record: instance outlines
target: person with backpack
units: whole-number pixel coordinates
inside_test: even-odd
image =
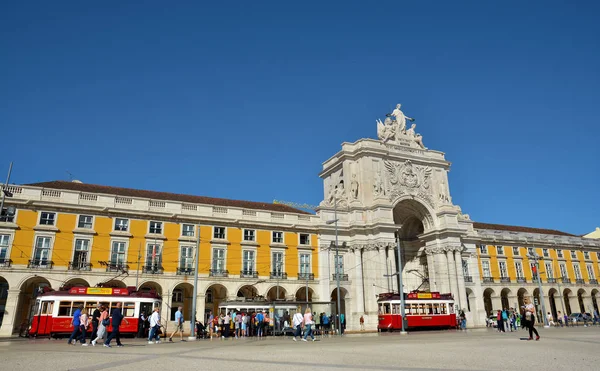
[[[322,323],[324,328],[324,332],[327,336],[329,335],[330,325],[330,317],[325,314],[323,316]]]
[[[512,330],[509,325],[508,318],[508,312],[506,308],[505,307],[502,311],[502,318],[503,332],[508,332],[509,329],[512,333]]]

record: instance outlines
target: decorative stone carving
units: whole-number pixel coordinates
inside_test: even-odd
[[[380,169],[378,169],[375,173],[373,187],[373,193],[376,197],[381,196],[385,196],[386,193],[383,178]]]
[[[396,129],[397,133],[404,133],[406,129],[406,120],[414,121],[414,119],[404,115],[400,108],[401,108],[401,104],[397,104],[395,109],[394,110],[390,115],[394,117],[395,119],[396,125]]]
[[[384,164],[387,170],[389,183],[390,199],[392,200],[404,195],[410,195],[421,199],[433,207],[433,201],[431,197],[430,181],[431,179],[432,169],[428,166],[413,165],[409,159],[403,163],[393,163],[386,160]]]
[[[423,149],[426,149],[423,143],[422,136],[415,132],[416,124],[413,123],[411,127],[407,130],[406,125],[406,120],[413,121],[414,123],[414,119],[404,115],[401,109],[401,104],[398,104],[392,113],[386,115],[386,118],[383,123],[380,119],[376,120],[378,137],[382,141],[387,144],[392,144]],[[391,119],[392,116],[394,120]]]
[[[359,184],[357,180],[356,179],[356,174],[354,174],[352,175],[351,188],[351,195],[354,200],[355,200],[358,198],[359,188]]]
[[[388,116],[383,123],[380,119],[376,120],[377,126],[378,138],[384,142],[395,139],[396,135],[396,127],[391,120]]]
[[[333,206],[337,202],[337,207],[346,207],[348,203],[348,198],[347,193],[345,189],[343,177],[343,171],[341,171],[337,174],[332,174],[329,180],[329,188],[327,192],[327,198],[320,203],[321,206]]]
[[[448,190],[444,181],[442,180],[439,185],[438,188],[439,188],[438,193],[438,200],[439,200],[441,204],[448,204],[452,202],[448,193]]]

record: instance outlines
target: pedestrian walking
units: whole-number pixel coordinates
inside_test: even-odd
[[[88,346],[86,340],[87,328],[88,330],[90,324],[90,320],[88,314],[84,311],[83,311],[80,317],[80,336],[79,340],[80,340],[82,346]]]
[[[122,312],[122,302],[117,302],[115,308],[112,313],[112,330],[110,334],[107,338],[104,344],[105,347],[111,347],[110,342],[115,338],[118,347],[123,347],[123,346],[120,340],[120,335],[119,328],[122,322],[125,321],[126,324],[128,324],[128,321],[124,319]]]
[[[511,330],[509,325],[508,318],[508,312],[506,308],[503,308],[502,313],[502,317],[503,331],[508,333],[509,329],[512,333],[512,328]]]
[[[551,313],[549,312],[547,312],[547,319],[549,326],[556,326],[556,323],[553,321],[553,317]]]
[[[500,310],[498,310],[496,316],[497,324],[497,328],[498,332],[504,332],[504,329],[502,317],[502,311]]]
[[[140,315],[138,319],[138,330],[137,337],[140,338],[145,338],[145,331],[147,327],[147,319],[145,311],[141,311]]]
[[[364,319],[363,315],[361,315],[359,320],[360,326],[360,330],[363,331],[364,331]]]
[[[293,341],[297,341],[296,337],[301,337],[304,318],[302,314],[300,312],[296,312],[293,317],[292,320],[293,327],[294,331]]]
[[[95,346],[98,340],[106,341],[107,335],[107,328],[110,323],[108,316],[108,311],[106,306],[100,305],[99,309],[100,314],[98,317],[98,327],[96,337],[92,338],[91,345]]]
[[[160,332],[161,324],[160,313],[160,309],[157,305],[154,310],[150,318],[150,328],[148,340],[148,343],[151,344],[153,343],[158,344],[160,343]]]
[[[100,307],[101,309],[101,304],[97,302],[96,309],[93,311],[91,320],[92,328],[92,333],[90,339],[90,344],[92,344],[92,341],[97,337],[97,333],[99,325],[99,318],[101,314]]]
[[[525,298],[524,301],[525,305],[523,309],[525,310],[525,319],[529,333],[529,340],[533,340],[533,333],[537,334],[536,335],[536,341],[540,339],[540,337],[537,331],[534,326],[535,324],[535,309],[534,305],[530,302],[529,298]]]
[[[562,326],[563,328],[563,317],[561,311],[558,311],[557,314],[557,321],[561,328]]]
[[[255,317],[256,323],[257,335],[260,339],[263,335],[263,329],[264,315],[262,312],[258,312]]]
[[[305,329],[304,336],[302,339],[303,341],[307,341],[307,337],[310,335],[313,342],[315,341],[315,338],[312,331],[312,327],[314,324],[313,318],[311,310],[307,307],[305,311],[304,318],[304,325]]]
[[[72,333],[68,340],[68,344],[71,345],[73,340],[77,341],[80,337],[81,329],[80,327],[81,321],[80,321],[83,308],[83,304],[79,304],[77,308],[73,314],[73,319],[72,317],[71,325],[73,329]]]
[[[461,310],[459,315],[460,321],[460,326],[461,330],[466,330],[466,316],[464,312],[464,310]]]
[[[176,310],[175,316],[176,328],[170,336],[169,338],[169,342],[173,342],[172,341],[173,336],[177,333],[179,333],[180,337],[180,341],[184,341],[183,338],[183,326],[184,322],[182,310],[183,308],[179,305],[177,312]]]

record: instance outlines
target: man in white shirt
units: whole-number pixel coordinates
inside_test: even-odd
[[[160,312],[159,314],[160,309],[159,307],[155,307],[153,312],[151,316],[150,317],[150,332],[148,340],[148,343],[151,344],[153,343],[153,338],[155,338],[155,342],[156,344],[160,343],[160,339],[159,332],[161,326],[160,321]]]
[[[304,320],[304,316],[299,312],[296,312],[293,317],[292,322],[293,322],[294,334],[293,341],[297,341],[296,337],[301,337],[302,325]]]

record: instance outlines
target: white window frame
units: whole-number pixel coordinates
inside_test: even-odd
[[[513,256],[520,256],[520,247],[513,246],[512,248]]]
[[[211,249],[211,267],[210,269],[214,271],[219,273],[224,272],[227,270],[227,251],[226,247],[221,246],[215,247],[214,245]],[[215,258],[215,253],[218,249],[223,251],[223,266],[220,271],[215,269],[215,264],[214,266]]]
[[[128,246],[129,245],[127,240],[119,239],[111,239],[110,245],[109,252],[108,262],[112,265],[116,265],[117,267],[120,263],[123,267],[127,266]],[[113,248],[115,243],[120,243],[124,244],[124,250],[123,255],[124,261],[121,263],[112,261]]]
[[[538,273],[534,273],[534,267],[537,271],[537,269],[535,261],[530,261],[529,263],[530,271],[533,279],[534,278],[535,280],[535,277],[539,276],[539,271],[536,272]]]
[[[543,257],[547,257],[546,258],[550,257],[549,249],[548,248],[544,248],[543,247],[542,252]]]
[[[583,252],[584,256],[585,261],[586,260],[590,260],[590,256],[589,251],[585,251]]]
[[[255,249],[248,249],[244,248],[246,249],[242,249],[242,267],[241,267],[244,274],[251,274],[256,271],[256,258],[257,254]],[[248,260],[246,260],[246,254],[250,254],[252,255],[252,259]],[[250,267],[246,266],[247,261],[251,262]],[[250,268],[249,270],[246,268]]]
[[[523,270],[523,266],[521,261],[517,261],[516,263],[515,261],[515,270],[517,278],[521,278],[521,279],[525,278],[524,272]]]
[[[591,280],[595,279],[595,273],[593,268],[593,264],[586,264],[586,269],[588,274],[588,278]]]
[[[566,269],[566,264],[559,264],[559,269],[561,276],[562,279],[569,279],[568,272],[567,267]]]
[[[3,259],[7,262],[10,258],[11,250],[13,239],[13,233],[9,233],[5,231],[0,231],[0,235],[3,236],[7,236],[7,244],[5,245],[1,245],[6,247],[6,251],[5,256]]]
[[[471,276],[470,273],[468,264],[468,260],[466,259],[460,259],[463,261],[461,261],[463,273],[463,276],[469,277]]]
[[[303,246],[311,246],[311,237],[310,233],[298,233],[298,245]],[[307,242],[309,243],[301,243],[302,239],[301,237],[304,236],[302,235],[307,236]]]
[[[564,258],[563,250],[561,249],[556,249],[557,254],[557,258]]]
[[[284,244],[284,232],[280,231],[272,231],[271,236],[271,242],[275,244]],[[275,234],[280,234],[281,241],[275,241]]]
[[[113,231],[122,232],[129,232],[131,219],[127,218],[115,217],[114,220],[113,227]],[[117,229],[117,223],[119,220],[123,220],[126,221],[126,227],[123,231],[123,229]],[[119,224],[120,227],[123,224]]]
[[[478,247],[480,255],[488,255],[488,249],[487,245],[483,244],[480,244]]]
[[[34,242],[32,251],[31,256],[31,260],[37,260],[35,252],[37,247],[37,242],[39,238],[49,238],[50,242],[49,246],[48,251],[47,261],[48,263],[52,261],[53,250],[55,239],[55,235],[53,234],[41,233],[36,233],[34,237]],[[37,265],[41,266],[41,263]]]
[[[184,237],[196,237],[196,231],[197,227],[195,224],[183,223],[182,222],[181,229],[181,236]],[[189,231],[186,231],[186,226],[190,226],[192,227],[191,231],[191,235],[185,233],[189,233]]]
[[[575,250],[571,250],[570,253],[571,260],[572,259],[577,259],[577,255]]]
[[[527,248],[527,251],[528,255],[534,255],[535,251],[535,249],[531,247]]]
[[[184,245],[180,245],[179,252],[179,256],[178,267],[181,269],[193,269],[194,267],[194,251],[195,247],[191,245],[183,244]],[[185,256],[186,262],[189,258],[190,260],[189,268],[186,263],[186,265],[182,265],[182,261],[184,258],[183,254],[184,250],[188,250],[186,249],[190,249],[190,256]]]
[[[52,226],[56,226],[58,215],[56,212],[44,211],[40,211],[38,222],[39,225]],[[44,214],[53,215],[52,224],[42,223],[42,218]],[[44,220],[48,220],[50,219],[46,219]]]
[[[498,245],[496,245],[496,252],[498,256],[505,255],[504,252],[504,246]]]
[[[256,242],[257,237],[257,233],[256,229],[243,229],[243,233],[242,240],[245,242]]]
[[[94,224],[95,218],[93,215],[81,214],[77,216],[77,224],[76,228],[81,229],[94,229]],[[83,218],[89,218],[87,217],[91,218],[91,221],[89,222],[90,226],[89,227],[81,226],[82,221],[80,220]],[[88,223],[83,223],[86,224]]]
[[[164,223],[161,221],[150,220],[148,223],[148,233],[151,234],[157,234],[159,235],[164,233]],[[154,229],[156,231],[151,231]]]
[[[282,275],[285,271],[285,251],[283,250],[272,250],[271,253],[271,272],[277,273],[276,264],[276,262],[274,258],[274,254],[281,254],[281,264],[280,271]]]
[[[579,264],[573,264],[573,268],[576,280],[581,280],[582,278],[581,270],[580,269]]]
[[[491,277],[491,272],[490,261],[488,260],[483,260],[481,261],[482,267],[483,278],[487,278]],[[487,268],[487,273],[486,271]]]
[[[74,266],[77,263],[75,259],[76,254],[77,250],[77,241],[81,240],[82,241],[86,241],[88,242],[86,258],[86,261],[81,263],[89,264],[90,262],[91,253],[92,247],[92,239],[88,237],[85,237],[75,236],[73,240],[73,252],[71,260],[72,261]],[[78,269],[82,267],[77,268]]]
[[[226,240],[227,238],[227,227],[215,226],[213,226],[212,234],[212,238],[218,240]],[[216,234],[217,228],[222,228],[223,230],[223,237],[217,237]]]
[[[300,252],[298,258],[298,265],[299,263],[298,270],[299,274],[302,275],[304,274],[309,275],[312,273],[312,258],[310,253],[304,252]],[[302,267],[306,264],[302,262],[303,256],[308,256],[308,272],[303,272],[303,271]]]
[[[552,263],[545,263],[546,278],[549,279],[554,279],[553,268]]]
[[[500,261],[498,262],[499,266],[500,278],[508,278],[508,270],[507,266],[506,261]]]
[[[157,241],[155,243],[154,241],[150,242],[146,241],[145,255],[143,255],[144,261],[144,267],[152,267],[151,252],[155,245],[158,251],[154,254],[156,255],[154,265],[157,269],[161,269],[163,262],[163,244]],[[158,261],[156,261],[156,257],[158,257]]]

